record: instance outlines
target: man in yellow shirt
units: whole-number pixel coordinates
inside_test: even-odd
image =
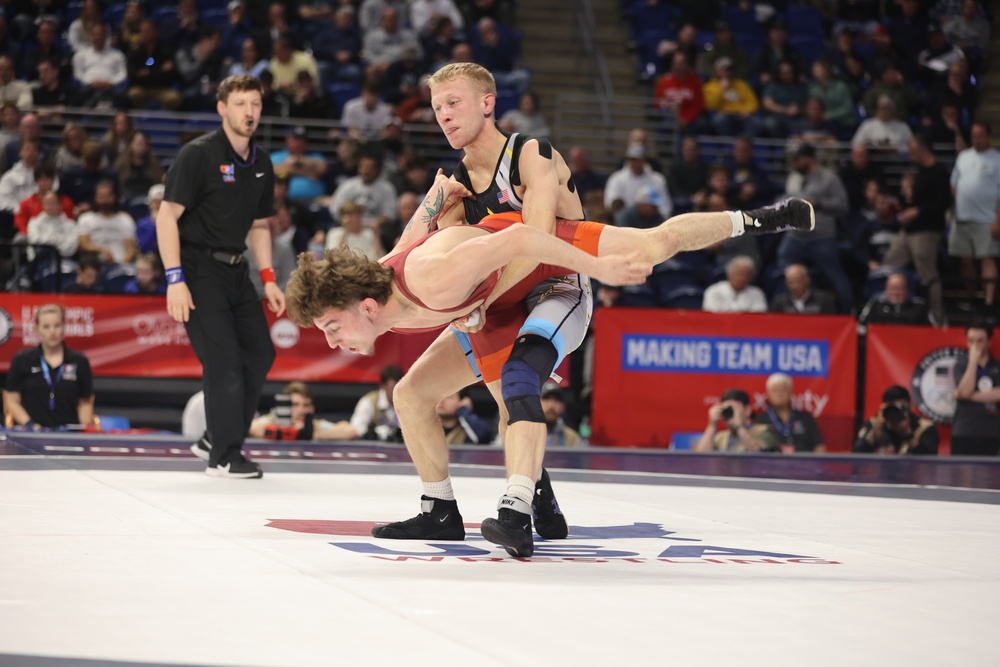
[[[759,106],[759,99],[746,81],[733,76],[731,59],[723,57],[715,61],[715,76],[706,83],[703,89],[706,109],[710,112],[710,117],[716,134],[724,136],[736,136],[745,132],[750,117],[757,113]]]

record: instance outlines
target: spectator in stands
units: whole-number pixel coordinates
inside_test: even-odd
[[[792,149],[797,148],[797,144],[810,144],[816,146],[830,146],[836,143],[838,133],[842,131],[835,123],[829,121],[822,101],[817,98],[810,97],[806,103],[803,116],[789,124],[789,142],[787,146]]]
[[[893,109],[894,117],[905,124],[911,115],[915,115],[920,109],[920,98],[914,87],[906,82],[901,71],[895,65],[887,64],[881,72],[879,79],[870,86],[862,99],[862,103],[869,118],[878,115],[878,107],[883,97],[888,97],[894,104]]]
[[[941,107],[946,104],[951,104],[957,107],[960,117],[960,123],[965,124],[970,123],[975,116],[975,111],[978,100],[978,92],[970,77],[966,60],[955,61],[949,68],[947,76],[938,80],[928,93],[926,106],[927,110],[925,115],[934,118]]]
[[[230,67],[227,75],[232,76],[240,74],[246,74],[260,79],[262,72],[266,70],[268,66],[268,61],[261,58],[259,48],[256,41],[252,38],[246,38],[240,46],[240,53],[239,57]]]
[[[127,81],[127,67],[124,53],[108,45],[107,26],[103,23],[96,23],[91,29],[91,45],[83,47],[76,51],[72,61],[74,78],[80,82],[80,105],[90,107],[101,106],[105,108],[119,107],[123,106],[119,87]]]
[[[850,89],[852,96],[856,98],[867,83],[867,61],[859,51],[855,40],[856,32],[848,28],[843,30],[837,35],[834,47],[824,54],[823,59],[829,62],[833,75],[844,81]]]
[[[945,215],[951,204],[950,175],[947,169],[938,162],[926,139],[920,135],[911,139],[909,144],[910,158],[918,168],[911,198],[903,199],[902,208],[897,217],[903,227],[884,256],[884,265],[898,269],[913,263],[921,283],[928,292],[932,323],[942,327],[945,323],[941,284],[937,266],[937,257],[945,227]]]
[[[686,212],[691,210],[693,205],[692,199],[696,193],[706,188],[708,184],[709,165],[700,158],[700,146],[696,138],[692,136],[685,136],[681,142],[681,160],[673,165],[667,177],[668,191],[676,207],[676,212]]]
[[[792,404],[793,382],[789,375],[782,373],[773,373],[766,381],[767,408],[756,417],[755,424],[769,426],[778,437],[778,451],[785,453],[807,452],[822,453],[826,451],[825,443],[812,414],[794,408]]]
[[[701,81],[690,65],[686,53],[678,51],[672,59],[670,72],[661,77],[657,83],[653,94],[654,100],[661,110],[670,112],[677,119],[679,131],[683,133],[704,133],[710,126],[707,121],[700,122],[705,108],[705,102]]]
[[[262,88],[262,117],[287,117],[289,105],[287,97],[274,89],[273,84],[273,76],[269,70],[265,69],[260,74],[259,78]]]
[[[951,455],[1000,456],[1000,360],[992,356],[989,345],[994,331],[991,325],[976,320],[966,328],[967,352],[957,359],[953,371],[956,388],[954,393],[956,400],[955,414],[952,425]]]
[[[660,213],[660,209],[663,203],[659,193],[655,187],[650,185],[646,185],[641,187],[635,196],[633,204],[618,210],[614,218],[616,226],[643,229],[655,227],[663,222],[663,218]]]
[[[509,89],[522,94],[526,92],[530,83],[530,72],[517,66],[516,59],[519,47],[508,31],[491,18],[485,17],[478,21],[475,26],[470,44],[475,61],[488,69],[494,77],[498,89]]]
[[[897,219],[899,204],[898,199],[887,192],[878,179],[871,179],[865,185],[864,203],[858,213],[865,221],[864,225],[865,229],[861,232],[864,246],[857,246],[858,257],[867,260],[868,269],[872,271],[880,268],[885,254],[901,228]],[[912,180],[913,174],[903,176],[903,184],[908,178]]]
[[[758,135],[771,138],[787,138],[791,124],[801,118],[808,98],[808,89],[799,80],[798,73],[790,60],[783,60],[778,63],[774,78],[764,85],[761,105],[763,110],[758,123],[754,123]]]
[[[787,27],[783,19],[779,18],[772,19],[768,32],[768,41],[759,51],[755,59],[756,70],[760,86],[763,87],[779,76],[779,66],[782,61],[790,61],[796,74],[803,71],[803,62],[799,52],[788,44],[788,36]]]
[[[756,269],[755,261],[749,256],[738,256],[726,262],[726,279],[710,286],[704,292],[702,309],[708,312],[724,313],[745,312],[767,312],[766,297],[760,288],[752,284]]]
[[[417,210],[422,197],[414,192],[401,192],[397,199],[397,212],[395,220],[383,227],[380,234],[380,240],[384,248],[393,248],[397,244],[402,231]]]
[[[715,71],[715,63],[722,58],[726,58],[730,61],[732,74],[737,79],[745,79],[749,76],[748,57],[746,53],[736,40],[734,31],[728,21],[721,20],[715,23],[715,39],[710,50],[706,51],[702,57],[700,72],[707,80]]]
[[[945,76],[950,66],[958,61],[965,61],[966,57],[963,51],[959,48],[950,44],[946,41],[940,25],[936,23],[931,23],[929,29],[926,48],[921,51],[918,58],[919,72],[921,79],[927,87]]]
[[[979,3],[975,0],[963,0],[961,14],[947,21],[943,29],[945,37],[949,43],[961,49],[965,54],[968,60],[974,65],[980,62],[987,51],[990,43],[990,23],[980,11]],[[976,71],[976,67],[972,66],[972,71]]]
[[[755,452],[774,449],[778,444],[774,431],[765,425],[753,423],[749,395],[744,390],[732,388],[724,391],[718,402],[708,409],[708,424],[700,439],[692,449],[699,452]],[[726,427],[720,430],[718,426],[720,422]]]
[[[926,304],[921,300],[911,298],[907,278],[903,273],[892,273],[888,278],[883,292],[872,297],[865,306],[859,316],[859,324],[865,325],[873,323],[888,324],[923,325],[928,324],[928,312]]]
[[[715,76],[707,82],[703,88],[706,109],[710,112],[710,119],[716,134],[727,136],[739,135],[746,129],[747,121],[759,110],[759,100],[747,82],[732,75],[731,62],[727,57],[715,60]]]
[[[546,448],[552,448],[575,447],[587,444],[577,431],[566,425],[564,418],[567,408],[565,392],[556,382],[546,382],[542,388],[540,398],[546,424]]]
[[[225,70],[225,58],[220,48],[221,40],[220,32],[215,27],[207,25],[201,28],[197,42],[190,47],[179,49],[176,54],[176,66],[183,99],[182,108],[189,111],[203,111],[214,110],[216,103],[216,88]]]
[[[409,21],[409,3],[405,0],[363,0],[360,5],[358,19],[362,33],[366,33],[379,26],[386,8],[393,8],[397,11],[400,23],[406,25]]]
[[[174,55],[160,44],[156,22],[151,19],[144,19],[139,25],[139,43],[128,55],[127,61],[129,86],[128,93],[128,100],[133,109],[144,109],[152,102],[156,102],[160,107],[169,111],[176,111],[181,108],[182,95],[173,88],[178,81],[174,59]]]
[[[271,157],[276,176],[282,178],[287,177],[289,181],[288,197],[297,202],[308,202],[324,195],[325,191],[322,179],[326,172],[326,162],[322,154],[308,151],[306,127],[297,126],[287,129],[285,139],[285,149],[272,153]]]
[[[298,45],[300,41],[298,33],[288,20],[285,3],[277,0],[268,5],[267,19],[268,27],[260,36],[260,44],[262,57],[269,58],[273,56],[274,45],[281,37],[287,37],[292,45]]]
[[[14,229],[14,217],[22,201],[28,198],[36,191],[35,176],[35,169],[39,164],[39,148],[38,141],[34,139],[26,139],[20,145],[20,160],[0,177],[0,239],[10,239]]]
[[[734,208],[737,194],[731,184],[728,170],[725,166],[717,165],[709,168],[707,179],[705,186],[693,195],[691,202],[695,212],[702,212],[710,210],[708,199],[714,195],[722,198],[726,205],[725,210]]]
[[[125,4],[121,23],[115,32],[112,40],[112,44],[127,55],[133,50],[138,47],[141,41],[140,29],[143,18],[143,12],[138,0],[131,0]]]
[[[294,225],[288,207],[275,207],[275,214],[267,218],[271,236],[272,266],[275,276],[275,281],[280,289],[284,289],[296,265],[296,257],[292,242],[297,230]],[[252,253],[249,248],[242,253],[248,264],[249,277],[258,295],[262,299],[266,298],[264,286],[260,279],[259,270]]]
[[[395,206],[397,194],[390,182],[381,176],[382,168],[381,158],[376,155],[364,155],[360,158],[357,176],[345,180],[336,190],[331,198],[330,207],[331,216],[336,220],[342,206],[350,201],[364,206],[363,220],[364,225],[380,233],[383,226],[395,219],[396,213]]]
[[[604,190],[608,176],[592,169],[590,155],[586,147],[579,145],[571,147],[568,156],[568,163],[573,179],[574,184],[582,200],[587,192]]]
[[[40,197],[42,209],[39,213],[30,218],[27,224],[27,240],[30,245],[50,245],[56,247],[61,257],[69,260],[77,253],[79,240],[75,222],[66,214],[58,193],[50,189]]]
[[[151,295],[166,295],[166,285],[163,279],[162,271],[159,260],[155,254],[140,254],[135,261],[135,267],[136,275],[125,283],[123,290],[124,294]]]
[[[847,192],[849,199],[850,210],[855,211],[860,210],[864,202],[864,189],[867,182],[874,179],[881,182],[882,178],[881,170],[870,159],[868,148],[862,143],[856,143],[851,146],[850,154],[847,163],[839,170],[839,176]]]
[[[911,400],[909,391],[901,386],[895,385],[886,389],[882,395],[882,402],[877,413],[865,422],[859,432],[852,449],[853,453],[866,453],[884,455],[938,455],[939,435],[937,427],[931,420],[917,416],[911,409]]]
[[[21,145],[24,141],[32,140],[37,143],[39,151],[39,162],[45,162],[50,151],[42,136],[42,129],[40,120],[37,114],[30,112],[21,115],[18,125],[18,136],[13,140],[7,143],[4,149],[2,164],[0,172],[8,170],[19,158]]]
[[[346,180],[357,175],[361,152],[361,145],[358,140],[348,137],[342,137],[337,145],[335,156],[328,161],[327,182],[331,184],[333,191]]]
[[[119,175],[119,194],[123,200],[127,202],[132,199],[146,196],[152,186],[163,182],[164,172],[159,162],[152,152],[147,136],[141,132],[135,132],[126,151],[122,153],[116,161],[114,166]]]
[[[269,63],[269,70],[274,78],[274,88],[280,93],[288,97],[294,97],[298,89],[298,73],[305,70],[313,80],[316,86],[322,86],[316,61],[312,56],[304,51],[295,49],[294,45],[290,37],[282,36],[275,41],[273,47],[273,56]]]
[[[0,104],[0,158],[6,151],[6,149],[9,144],[19,139],[19,127],[21,116],[17,106],[13,103]],[[0,164],[0,172],[6,165]]]
[[[40,164],[34,167],[34,178],[35,192],[20,202],[14,221],[18,232],[25,235],[28,231],[29,221],[36,216],[42,213],[44,208],[43,197],[48,193],[54,190],[56,179],[56,172],[53,166],[49,164]],[[59,195],[57,198],[60,208],[70,220],[74,218],[72,200],[64,195]]]
[[[929,23],[927,14],[921,6],[920,0],[899,0],[903,15],[889,19],[886,25],[893,47],[901,56],[901,62],[911,67],[917,62],[919,54],[927,45],[927,36]]]
[[[983,120],[972,125],[972,147],[962,151],[958,156],[951,175],[951,185],[955,200],[955,220],[951,227],[948,242],[949,255],[960,258],[961,272],[969,300],[975,299],[976,291],[976,259],[979,259],[985,307],[990,310],[997,304],[997,258],[1000,254],[1000,153],[992,147],[990,126]]]
[[[656,52],[660,59],[659,72],[671,71],[673,58],[678,53],[684,54],[691,68],[696,68],[701,50],[697,43],[697,27],[691,23],[686,21],[681,23],[674,39],[663,39],[657,44]]]
[[[646,149],[642,144],[634,143],[626,149],[626,165],[609,176],[605,189],[604,200],[605,208],[614,213],[627,206],[633,205],[640,190],[644,187],[650,186],[657,192],[660,203],[658,208],[663,219],[669,218],[672,210],[672,202],[666,190],[666,180],[663,175],[653,170],[646,160]]]
[[[350,426],[353,431],[353,437],[343,437],[349,439],[361,438],[392,442],[402,442],[402,436],[399,427],[399,422],[393,404],[393,395],[395,386],[403,376],[403,371],[399,366],[389,365],[381,370],[378,388],[364,395],[358,402],[350,420]]]
[[[837,296],[838,307],[841,312],[851,312],[854,306],[851,286],[840,260],[836,243],[837,233],[837,219],[847,212],[847,194],[837,175],[827,168],[818,165],[815,148],[808,144],[802,144],[794,154],[793,163],[794,174],[790,174],[786,188],[786,196],[798,196],[811,202],[815,212],[815,229],[811,232],[792,232],[783,237],[778,248],[778,263],[781,268],[794,264],[805,264],[823,272]]]
[[[19,109],[26,109],[33,106],[31,84],[16,78],[13,59],[6,55],[0,55],[0,104],[10,102],[14,103]]]
[[[373,81],[368,81],[362,88],[361,95],[345,103],[341,117],[341,122],[348,132],[349,136],[362,141],[377,139],[383,131],[393,120],[392,109],[379,99],[380,90],[378,84]]]
[[[945,144],[950,145],[955,151],[960,152],[967,149],[970,144],[970,127],[965,126],[959,109],[951,100],[946,100],[938,106],[937,117],[923,117],[921,131],[927,136],[932,145]]]
[[[351,5],[341,5],[336,10],[333,22],[325,24],[313,40],[313,55],[318,60],[332,64],[335,68],[337,80],[354,82],[362,80],[362,71],[360,65],[360,56],[362,48],[362,38],[355,20],[355,11]]]
[[[253,420],[248,431],[250,437],[263,438],[274,440],[339,440],[354,439],[350,425],[346,422],[335,423],[315,416],[315,407],[310,389],[305,383],[296,381],[283,386],[282,393],[290,396],[290,408],[291,412],[289,417],[279,416],[276,409]],[[288,418],[287,425],[282,422]]]
[[[445,433],[445,439],[448,445],[476,444],[481,445],[489,445],[497,434],[490,424],[473,412],[471,399],[468,394],[467,390],[463,389],[440,400],[435,407],[435,413]]]
[[[36,66],[37,79],[32,82],[32,90],[33,104],[40,114],[56,119],[60,116],[57,112],[68,106],[72,106],[75,100],[75,93],[68,83],[64,82],[60,77],[58,69],[53,61],[44,58]]]
[[[431,188],[434,178],[427,166],[426,161],[410,149],[401,153],[401,158],[398,162],[400,171],[397,179],[390,180],[398,193],[409,192],[420,195],[424,194]]]
[[[197,0],[178,0],[176,13],[165,16],[162,20],[162,28],[164,35],[164,42],[171,51],[190,47],[196,42],[203,24],[198,13]]]
[[[64,292],[76,294],[98,294],[103,292],[103,287],[100,282],[100,277],[102,266],[100,256],[96,253],[80,252],[73,282],[63,288]]]
[[[365,209],[361,204],[349,201],[340,206],[339,213],[337,217],[340,225],[329,230],[326,235],[325,248],[332,248],[345,246],[362,253],[373,259],[377,259],[386,253],[377,231],[371,227],[363,227],[363,214]]]
[[[412,0],[409,7],[411,24],[418,33],[427,34],[430,30],[433,22],[443,17],[447,17],[458,30],[464,30],[464,20],[461,13],[453,0]]]
[[[838,130],[836,134],[840,136],[849,131],[853,133],[858,121],[855,104],[851,93],[846,83],[834,77],[830,65],[826,60],[820,59],[813,63],[812,70],[813,82],[809,88],[809,98],[821,100],[823,106],[826,120],[836,124]]]
[[[416,49],[422,60],[423,54],[417,34],[412,30],[403,27],[404,23],[400,20],[400,11],[395,7],[390,6],[384,9],[378,26],[364,32],[363,45],[364,59],[369,65],[369,72],[377,76],[384,73],[389,64],[401,58],[404,49]]]
[[[289,114],[291,118],[311,119],[315,120],[322,119],[333,119],[336,115],[335,103],[322,89],[318,89],[307,72],[299,72],[297,92],[289,101]]]
[[[836,312],[835,302],[831,294],[822,290],[812,290],[811,281],[807,268],[801,264],[792,264],[785,268],[784,273],[786,292],[775,297],[772,301],[770,307],[770,312],[805,314],[832,314]]]
[[[432,21],[431,31],[422,37],[421,42],[425,58],[425,67],[431,73],[451,61],[452,51],[459,42],[456,36],[454,25],[448,17],[441,17],[435,21]]]
[[[870,34],[879,24],[881,16],[880,6],[882,0],[847,0],[834,3],[834,14],[833,33],[835,37],[840,35],[844,30],[850,30],[865,35]]]
[[[71,51],[78,52],[84,48],[92,46],[92,30],[95,25],[102,22],[101,9],[99,0],[83,0],[78,17],[70,23],[67,34],[67,41]]]
[[[25,49],[18,68],[22,75],[31,76],[37,72],[39,64],[44,61],[51,63],[57,73],[57,78],[64,81],[68,80],[70,72],[70,55],[57,40],[58,34],[58,27],[56,18],[50,15],[39,18],[35,39],[35,44]],[[39,105],[36,100],[35,105]]]
[[[110,182],[117,188],[118,178],[117,173],[103,166],[107,158],[104,151],[98,142],[91,140],[86,140],[82,150],[83,165],[78,167],[69,167],[60,177],[60,190],[74,201],[74,211],[77,217],[82,213],[89,210],[95,197],[95,191],[98,183],[105,180]]]
[[[900,152],[905,151],[913,135],[909,126],[904,122],[895,118],[896,105],[888,95],[884,95],[878,99],[876,114],[862,122],[852,140],[852,144],[861,144],[868,147],[887,151],[891,150]]]
[[[891,65],[905,71],[910,80],[915,80],[915,62],[902,62],[906,59],[895,49],[888,31],[884,25],[880,25],[869,35],[867,43],[870,48],[866,50],[868,75],[872,80],[878,79],[886,66]]]
[[[80,250],[84,252],[97,252],[105,263],[110,262],[120,264],[130,264],[134,262],[138,252],[135,223],[129,215],[118,208],[118,200],[113,182],[103,181],[96,186],[94,197],[94,209],[79,216]]]
[[[61,306],[54,304],[43,304],[35,314],[35,328],[41,343],[38,347],[24,349],[15,354],[11,361],[3,397],[5,411],[15,425],[37,429],[58,427],[70,424],[91,424],[93,420],[93,380],[89,361],[85,355],[67,347],[64,342],[64,313]]]
[[[744,208],[756,208],[770,203],[777,193],[766,171],[755,160],[753,143],[749,137],[743,136],[735,139],[733,143],[732,155],[727,157],[724,162],[729,178],[731,191],[726,198],[733,203],[739,202]]]
[[[113,164],[121,154],[125,152],[131,141],[135,131],[129,114],[124,111],[119,111],[114,116],[108,130],[101,139],[101,144],[106,154],[107,162]]]
[[[253,38],[255,32],[254,28],[246,14],[246,6],[243,0],[230,0],[227,5],[227,23],[221,32],[219,48],[223,58],[227,60],[240,60],[242,47],[246,40]]]
[[[423,72],[422,55],[419,51],[411,47],[405,47],[400,54],[400,58],[389,65],[381,80],[381,96],[384,101],[393,106],[397,106],[404,100],[418,95],[417,88],[421,76]]]
[[[515,132],[539,139],[544,139],[548,137],[550,132],[546,122],[540,111],[540,104],[538,96],[532,92],[524,92],[519,96],[517,108],[508,111],[502,115],[498,122],[499,126],[506,132]]]
[[[148,215],[136,221],[136,235],[139,252],[143,254],[152,253],[158,255],[158,243],[156,233],[155,220],[164,197],[165,189],[163,184],[159,183],[150,187],[147,196]]]

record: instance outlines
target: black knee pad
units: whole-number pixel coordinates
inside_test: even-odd
[[[538,423],[546,423],[540,402],[541,387],[553,370],[559,355],[555,347],[549,340],[537,335],[522,335],[515,343],[508,359],[502,368],[501,375],[501,387],[503,400],[508,412],[508,424],[523,421]]]

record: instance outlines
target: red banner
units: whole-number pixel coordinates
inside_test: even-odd
[[[881,395],[888,386],[899,385],[909,388],[914,411],[943,425],[949,424],[954,414],[954,395],[953,367],[959,352],[967,349],[965,331],[962,327],[943,330],[923,327],[872,325],[867,330],[864,417],[874,416],[881,404]],[[994,336],[990,350],[994,356],[1000,357],[1000,336]],[[942,445],[950,443],[950,428],[941,426]]]
[[[175,322],[167,315],[164,298],[131,296],[92,296],[0,293],[0,372],[6,372],[14,354],[21,349],[39,344],[34,325],[34,313],[44,303],[57,303],[66,310],[65,333],[67,346],[86,353],[96,376],[127,377],[201,378],[201,366],[192,350],[183,325]],[[382,367],[393,363],[407,369],[431,342],[437,334],[406,335],[388,334],[379,339],[374,356],[364,357],[329,348],[322,333],[315,329],[300,329],[285,317],[276,318],[264,308],[277,357],[267,379],[278,381],[330,381],[364,383],[377,382]]]
[[[768,314],[717,314],[694,311],[629,309],[600,309],[595,317],[595,343],[591,441],[598,445],[653,447],[668,447],[674,433],[702,431],[706,426],[708,408],[729,388],[742,388],[751,396],[753,409],[760,410],[766,401],[764,383],[772,372],[785,372],[794,379],[793,406],[814,414],[829,451],[849,451],[852,443],[856,399],[857,343],[856,322],[847,316],[815,316]]]

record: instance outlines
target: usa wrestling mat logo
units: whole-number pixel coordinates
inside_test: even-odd
[[[0,307],[0,345],[5,344],[12,337],[14,330],[14,322],[12,317],[6,309]]]
[[[533,557],[529,558],[511,558],[505,554],[502,547],[487,542],[478,532],[478,524],[466,524],[466,540],[461,542],[377,540],[371,537],[373,522],[273,519],[266,526],[280,530],[334,537],[328,544],[334,548],[368,558],[392,562],[507,562],[583,562],[596,563],[619,562],[637,563],[742,565],[755,564],[785,564],[840,565],[840,562],[812,555],[778,552],[743,546],[723,546],[707,544],[701,539],[681,536],[657,523],[637,523],[615,526],[570,526],[567,540],[544,541],[536,537]]]
[[[956,403],[953,393],[955,389],[954,374],[954,367],[963,349],[958,347],[943,347],[934,350],[923,358],[917,365],[912,375],[911,386],[914,404],[922,414],[939,423],[950,423],[954,417]]]

